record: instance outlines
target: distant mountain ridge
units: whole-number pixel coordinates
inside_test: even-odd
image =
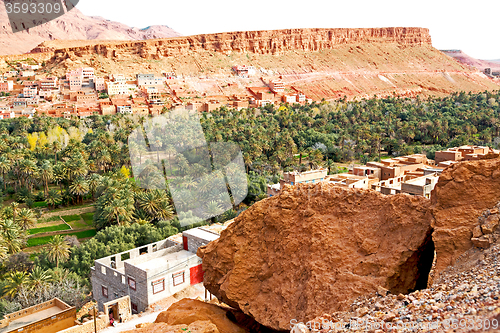
[[[121,23],[108,20],[101,17],[95,17],[87,16],[82,13],[76,7],[66,14],[46,24],[22,32],[12,33],[10,23],[6,11],[0,10],[0,55],[9,55],[27,53],[38,45],[45,41],[56,40],[112,40],[116,41],[154,39],[159,38],[167,38],[181,36],[181,34],[172,29],[167,26],[159,25],[150,26],[143,29],[131,27]],[[4,7],[4,0],[0,0],[0,8]]]
[[[472,66],[482,71],[486,68],[500,69],[500,59],[494,60],[482,60],[474,58],[468,55],[461,50],[439,50],[442,52],[458,61],[463,64],[468,66]]]

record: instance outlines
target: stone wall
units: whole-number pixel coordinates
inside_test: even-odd
[[[66,329],[58,332],[59,333],[93,333],[95,332],[94,321],[93,319],[89,321],[80,325],[76,325]],[[109,322],[105,316],[101,315],[96,318],[96,321],[97,331],[99,331],[109,326]]]

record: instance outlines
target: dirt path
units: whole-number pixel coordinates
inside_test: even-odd
[[[92,212],[96,211],[94,206],[89,206],[91,207],[86,207],[73,209],[63,210],[62,211],[50,212],[43,214],[41,218],[49,218],[54,216],[58,216],[75,215],[85,213]]]

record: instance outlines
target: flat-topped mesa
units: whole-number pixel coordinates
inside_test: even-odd
[[[226,53],[235,52],[246,52],[260,54],[281,54],[287,51],[299,50],[304,51],[318,51],[324,49],[332,49],[339,45],[371,43],[394,43],[406,46],[426,45],[431,46],[432,43],[428,28],[411,28],[399,27],[397,28],[362,28],[354,29],[342,28],[334,29],[318,28],[254,31],[230,32],[151,40],[109,43],[105,42],[55,50],[56,57],[60,58],[72,53],[78,56],[94,53],[110,58],[114,57],[118,54],[137,54],[144,58],[159,58],[178,55],[187,52],[205,51]]]

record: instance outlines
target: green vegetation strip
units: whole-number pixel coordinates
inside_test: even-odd
[[[95,213],[91,212],[90,213],[86,213],[80,214],[83,219],[87,224],[91,225],[93,221],[93,217]]]
[[[58,216],[53,216],[53,217],[42,219],[40,219],[36,222],[40,224],[42,223],[45,223],[57,221],[60,221],[60,217]]]
[[[73,221],[77,221],[81,220],[81,219],[80,215],[69,215],[67,216],[61,216],[64,220],[64,221],[68,222],[68,223]]]
[[[45,237],[29,238],[27,242],[27,247],[30,247],[44,245],[50,242],[54,236],[43,236]],[[97,233],[95,229],[90,229],[92,230],[88,230],[79,232],[71,233],[62,235],[64,236],[68,236],[73,235],[80,239],[92,237],[94,237]]]
[[[42,233],[57,231],[68,230],[71,228],[68,225],[64,224],[54,226],[46,227],[31,229],[30,228],[29,233],[30,235]]]

